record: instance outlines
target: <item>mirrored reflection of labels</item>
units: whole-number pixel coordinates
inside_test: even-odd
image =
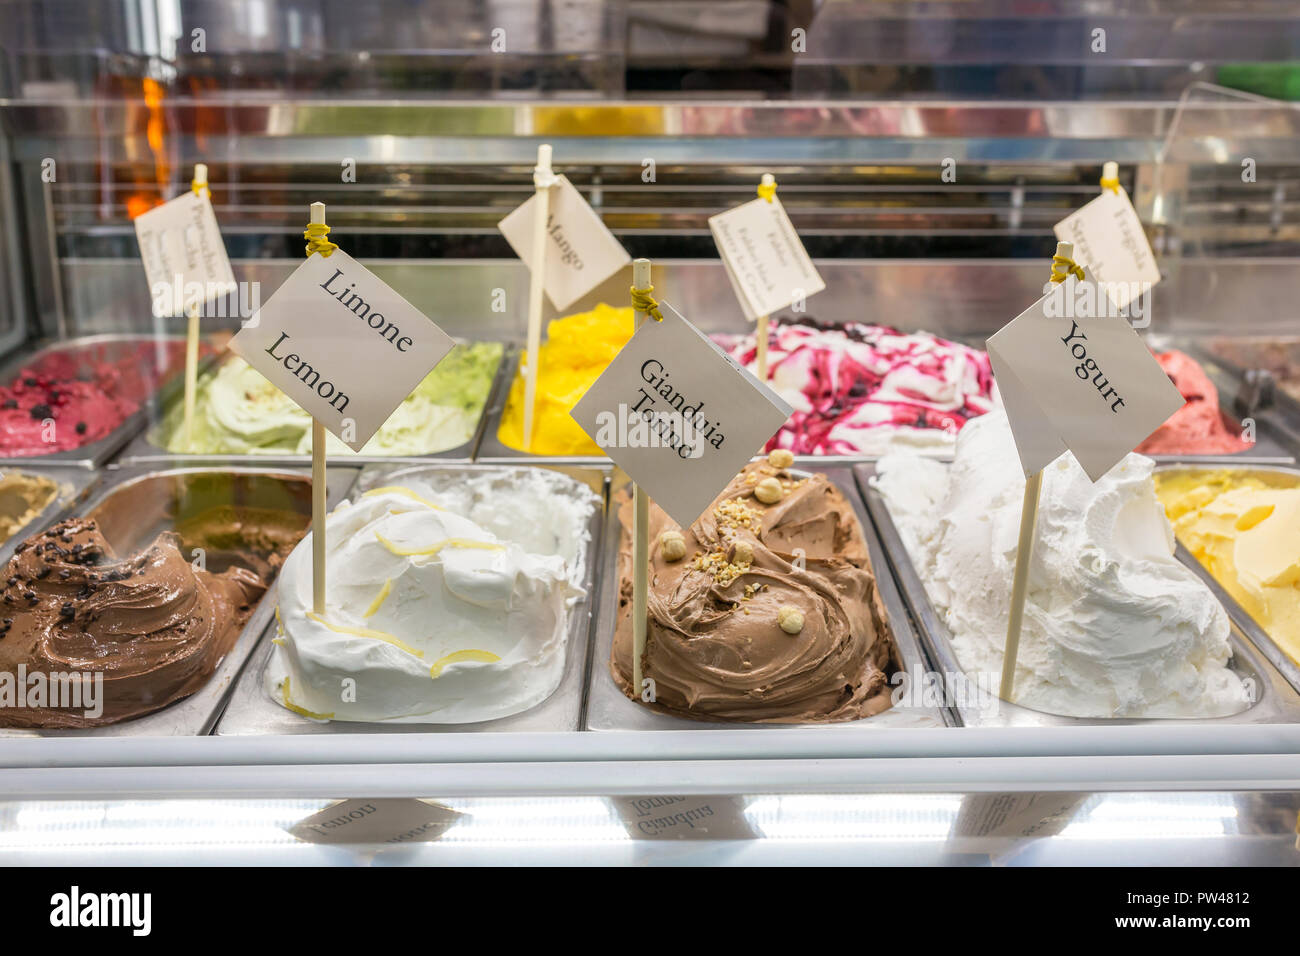
[[[1186,402],[1137,333],[1123,319],[1113,315],[1088,317],[1070,305],[1105,297],[1095,284],[1069,277],[996,333],[985,343],[1026,475],[1040,471],[1068,448],[1095,482]]]
[[[1106,189],[1090,202],[1054,226],[1057,239],[1074,243],[1073,259],[1085,267],[1090,277],[1102,283],[1115,306],[1122,309],[1135,297],[1160,281],[1159,269],[1140,220],[1126,192]]]
[[[454,346],[454,341],[410,303],[346,253],[336,250],[327,258],[317,254],[308,257],[233,338],[229,347],[353,449],[359,451],[421,380]]]
[[[192,304],[199,307],[232,291],[236,284],[218,224],[209,197],[189,191],[137,217],[134,226],[155,312],[158,317],[184,315]]]
[[[646,320],[570,413],[573,418],[604,451],[682,527],[688,527],[786,420],[792,409],[777,394],[744,369],[665,302],[660,304],[664,321]]]
[[[564,309],[630,262],[630,256],[579,192],[564,175],[559,175],[549,194],[546,263],[543,286],[547,296],[557,309]],[[499,223],[499,229],[520,259],[532,269],[533,222],[537,199],[535,195],[508,215]]]
[[[824,289],[826,285],[815,268],[778,198],[771,201],[759,198],[709,218],[709,225],[732,286],[747,318],[753,322],[758,316],[771,314]]]
[[[963,797],[959,812],[950,832],[950,838],[962,841],[959,849],[964,851],[981,850],[993,856],[995,860],[1004,859],[1034,839],[1055,836],[1065,829],[1092,794],[1077,792],[1013,793],[996,793],[970,794]]]
[[[610,797],[611,803],[628,833],[633,839],[684,840],[755,839],[760,835],[744,814],[745,801],[739,796],[668,796]]]
[[[330,806],[286,828],[294,836],[306,842],[328,844],[394,844],[430,842],[438,839],[465,815],[442,805],[417,799],[385,798],[381,799],[349,799]]]

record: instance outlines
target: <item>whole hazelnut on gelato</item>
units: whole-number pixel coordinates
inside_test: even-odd
[[[754,497],[764,504],[773,504],[781,500],[784,494],[782,487],[778,479],[769,476],[758,483],[754,491]]]
[[[686,556],[686,543],[683,535],[677,531],[666,531],[661,534],[659,541],[661,555],[665,561],[671,562],[680,560]]]
[[[784,469],[790,467],[794,461],[794,456],[788,449],[777,449],[769,453],[767,460],[770,465],[779,469]]]
[[[741,540],[733,544],[731,561],[736,564],[752,564],[754,557],[754,553],[752,545],[747,541]]]
[[[789,605],[783,605],[778,609],[777,616],[779,627],[788,634],[795,635],[802,631],[804,620],[803,613],[796,607]]]

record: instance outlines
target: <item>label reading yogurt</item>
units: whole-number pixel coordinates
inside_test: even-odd
[[[550,189],[543,288],[556,309],[564,309],[595,288],[630,261],[629,255],[578,191],[565,176],[559,175],[555,186]],[[534,214],[537,200],[535,195],[504,218],[498,228],[522,261],[531,269]]]
[[[1142,340],[1124,319],[1111,315],[1090,315],[1086,309],[1062,310],[1062,303],[1095,301],[1104,294],[1091,279],[1080,281],[1072,275],[987,340],[987,349],[1026,476],[1038,472],[1068,448],[1095,482],[1182,406],[1186,402]]]
[[[236,283],[209,197],[189,191],[137,217],[134,224],[142,261],[150,287],[155,317],[161,318],[184,315],[192,305],[202,310],[204,305],[235,290]]]
[[[1162,278],[1140,220],[1126,192],[1107,190],[1054,226],[1057,239],[1074,243],[1074,257],[1102,287],[1116,308],[1124,309],[1135,299],[1146,294]],[[1142,314],[1149,318],[1149,309],[1144,309]]]
[[[230,348],[354,450],[359,451],[417,385],[454,348],[454,340],[385,283],[340,249],[328,256],[312,255],[289,277],[231,341]]]
[[[646,320],[570,413],[587,434],[681,526],[688,527],[792,413],[791,406],[741,366],[665,302],[660,304],[663,321]]]
[[[770,315],[824,289],[825,284],[814,266],[778,198],[769,201],[759,198],[709,218],[709,225],[733,288],[747,319],[753,321],[762,315]]]

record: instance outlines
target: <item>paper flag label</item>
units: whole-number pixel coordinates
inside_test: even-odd
[[[397,844],[435,841],[464,815],[447,807],[416,799],[384,798],[380,799],[348,799],[330,806],[298,822],[288,829],[292,835],[306,842],[328,844]]]
[[[1025,473],[1038,472],[1068,448],[1094,482],[1184,405],[1184,399],[1137,334],[1124,319],[1114,316],[1083,317],[1079,313],[1096,311],[1095,303],[1105,296],[1095,282],[1068,278],[988,339],[987,347]]]
[[[453,349],[455,342],[411,304],[346,253],[336,250],[327,258],[317,254],[308,257],[234,337],[229,347],[353,449],[359,451],[428,372]]]
[[[1074,243],[1073,259],[1086,268],[1089,277],[1100,282],[1116,308],[1124,308],[1133,300],[1160,281],[1160,273],[1140,220],[1126,192],[1113,192],[1107,189],[1080,209],[1068,216],[1054,227],[1057,239]]]
[[[662,322],[646,320],[570,413],[574,420],[683,528],[693,522],[790,415],[792,409],[776,393],[753,377],[669,305],[661,302]]]
[[[634,839],[681,840],[756,839],[759,834],[745,816],[743,799],[732,796],[645,796],[641,797],[615,797],[610,799],[629,836]]]
[[[236,283],[209,197],[189,191],[137,217],[134,223],[139,248],[151,294],[154,316],[162,318],[187,314],[191,304],[201,309],[206,303],[226,295],[236,288]]]
[[[558,175],[556,186],[550,187],[547,232],[547,243],[543,288],[555,308],[564,309],[599,285],[630,261],[630,256],[579,192],[564,175]],[[497,226],[519,258],[531,269],[534,215],[537,199],[535,195],[504,218]]]
[[[826,285],[816,270],[779,199],[774,197],[772,202],[759,198],[709,218],[709,225],[729,278],[746,317],[752,322],[762,315],[770,315],[824,289]]]

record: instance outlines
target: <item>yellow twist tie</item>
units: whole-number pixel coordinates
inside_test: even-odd
[[[1107,189],[1114,193],[1118,194],[1120,190],[1120,182],[1117,177],[1113,178],[1103,176],[1100,180],[1100,185],[1103,189]]]
[[[1085,280],[1084,270],[1069,257],[1054,255],[1052,261],[1052,265],[1050,281],[1058,284],[1064,282],[1068,276],[1073,275],[1080,280]]]
[[[338,246],[326,238],[330,230],[330,226],[320,223],[309,223],[303,235],[308,241],[306,248],[306,253],[308,257],[317,252],[327,259]]]
[[[757,195],[770,203],[773,201],[778,185],[774,179],[771,183],[760,183],[757,187]]]
[[[206,195],[210,198],[211,194],[207,183],[200,183],[197,179],[193,179],[191,184],[192,192],[197,195],[202,196]]]
[[[652,296],[654,288],[652,285],[640,290],[634,286],[630,289],[633,307],[635,311],[648,315],[658,322],[662,322],[663,318],[657,302]]]

